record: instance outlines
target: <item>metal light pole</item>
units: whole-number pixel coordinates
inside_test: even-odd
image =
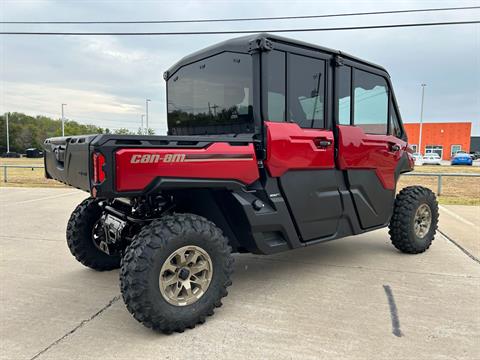
[[[141,132],[143,135],[144,131],[144,120],[145,114],[142,114],[141,117]]]
[[[426,84],[423,83],[421,84],[422,90],[421,106],[420,121],[419,142],[419,153],[422,154],[422,137],[423,119],[424,101],[424,95]]]
[[[65,123],[64,116],[64,106],[68,105],[63,103],[61,104],[62,120],[62,136],[65,136],[64,129],[64,121]]]
[[[5,112],[6,126],[6,132],[7,148],[7,155],[10,151],[9,150],[9,116],[8,111],[6,114]]]
[[[150,99],[146,99],[146,132],[148,135],[149,131],[149,117],[148,108],[149,102],[152,100]]]

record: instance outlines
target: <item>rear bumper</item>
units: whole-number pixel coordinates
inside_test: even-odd
[[[452,160],[451,163],[451,165],[472,165],[473,161],[471,160]]]

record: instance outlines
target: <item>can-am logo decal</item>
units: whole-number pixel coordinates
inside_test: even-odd
[[[166,163],[179,162],[184,162],[187,155],[183,154],[167,154],[166,153],[164,157],[162,157],[158,154],[150,154],[138,155],[132,155],[130,163],[134,164],[143,163],[150,163],[148,164],[162,162]]]
[[[130,163],[135,164],[150,164],[162,162],[165,163],[193,162],[230,161],[240,161],[244,160],[249,161],[253,160],[253,154],[184,154],[167,154],[163,155],[157,154],[135,154],[130,158]]]

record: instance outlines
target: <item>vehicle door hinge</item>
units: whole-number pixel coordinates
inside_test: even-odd
[[[273,50],[273,45],[271,41],[266,38],[258,38],[249,42],[249,47],[248,51],[250,55],[251,54],[258,52],[264,52]]]
[[[338,66],[336,67],[344,66],[344,61],[343,57],[336,55],[333,59],[333,65]]]

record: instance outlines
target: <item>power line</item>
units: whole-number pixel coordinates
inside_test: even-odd
[[[383,28],[421,27],[434,26],[462,25],[475,24],[480,23],[480,21],[461,21],[445,22],[423,23],[391,24],[380,25],[362,26],[336,27],[318,28],[284,29],[252,30],[215,31],[198,31],[176,32],[30,32],[6,31],[0,33],[0,35],[39,35],[50,36],[54,35],[73,36],[106,36],[110,35],[119,36],[156,36],[189,35],[207,35],[230,34],[267,33],[301,32],[339,31],[350,30],[378,29]]]
[[[451,11],[480,9],[480,6],[470,6],[468,7],[429,8],[425,9],[412,9],[385,11],[363,12],[314,15],[292,16],[265,17],[247,18],[208,19],[196,19],[174,20],[143,20],[121,21],[1,21],[2,24],[56,24],[60,25],[77,24],[159,24],[182,23],[197,23],[220,22],[262,21],[273,20],[313,19],[314,18],[344,17],[353,16],[378,15],[389,14],[411,13],[424,12]]]

